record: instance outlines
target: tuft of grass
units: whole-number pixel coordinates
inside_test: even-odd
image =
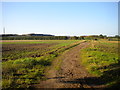
[[[7,88],[28,88],[33,84],[38,83],[39,80],[43,80],[45,79],[44,74],[45,76],[45,69],[52,64],[52,62],[54,59],[55,58],[60,54],[69,49],[79,44],[82,41],[78,42],[74,41],[70,41],[64,42],[66,41],[60,41],[58,45],[59,46],[56,46],[50,47],[50,49],[43,52],[41,56],[40,57],[34,56],[36,57],[29,57],[21,58],[19,57],[18,59],[12,60],[8,58],[7,59],[9,60],[2,62],[3,75],[2,76],[3,80],[2,81],[3,85],[2,83],[2,88],[6,89]],[[33,51],[34,55],[36,52]],[[57,42],[59,41],[55,41],[53,42]],[[68,44],[63,44],[66,43]],[[13,53],[12,56],[14,55]],[[22,54],[25,55],[27,54]]]
[[[44,70],[46,66],[50,65],[51,61],[51,58],[50,57],[47,57],[43,58],[38,58],[40,59],[30,58],[20,59],[13,61],[12,59],[11,61],[3,62],[3,74],[2,79],[3,77],[3,82],[2,87],[5,88],[19,88],[17,87],[22,88],[28,88],[32,83],[36,83],[36,81],[42,79],[44,75]],[[8,82],[6,84],[6,81],[10,81]]]
[[[119,74],[120,68],[120,61],[118,53],[118,44],[117,40],[116,43],[115,43],[108,41],[92,41],[88,48],[83,49],[81,54],[82,56],[82,62],[87,69],[90,73],[97,76],[101,78],[102,82],[104,82],[104,84],[110,86],[110,87],[117,86],[118,86],[118,82],[120,81],[120,72]]]

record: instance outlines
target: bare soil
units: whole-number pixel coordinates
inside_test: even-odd
[[[2,47],[2,61],[8,61],[9,59],[13,60],[21,58],[30,57],[40,57],[42,53],[46,52],[44,51],[48,51],[51,49],[49,48],[57,44],[53,43],[48,43],[50,44],[46,43],[40,43],[38,44],[4,44]]]
[[[100,88],[104,87],[99,83],[101,81],[96,78],[98,77],[95,77],[89,74],[87,70],[86,70],[84,66],[82,66],[80,58],[80,53],[81,49],[87,47],[89,43],[88,42],[84,42],[80,44],[79,45],[68,50],[64,52],[63,53],[63,54],[54,60],[52,65],[49,70],[46,71],[47,74],[46,75],[47,80],[43,81],[40,81],[40,83],[32,86],[35,88],[92,88],[90,89],[96,88]]]

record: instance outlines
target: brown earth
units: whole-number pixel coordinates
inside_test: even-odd
[[[52,66],[49,68],[50,69],[45,72],[47,73],[46,76],[47,80],[43,81],[40,81],[40,83],[33,86],[35,88],[92,88],[90,89],[97,88],[101,88],[103,87],[100,82],[101,81],[96,78],[98,77],[95,77],[89,74],[85,68],[81,65],[80,56],[80,50],[83,48],[87,47],[89,43],[88,42],[84,42],[80,44],[79,45],[68,50],[64,52],[63,53],[62,55],[58,57],[54,60]]]
[[[49,48],[56,45],[56,43],[49,43],[51,44],[45,43],[40,43],[38,44],[4,44],[2,47],[2,61],[8,61],[9,59],[13,60],[21,58],[30,57],[40,57],[42,54],[43,53],[46,51],[49,51],[51,49]]]

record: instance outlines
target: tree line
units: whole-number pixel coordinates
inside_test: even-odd
[[[83,36],[19,36],[21,35],[13,36],[4,36],[3,35],[2,40],[96,40],[103,39],[107,39],[111,41],[116,41],[120,40],[120,36],[118,35],[116,35],[112,37],[108,37],[105,35],[99,34],[101,35],[97,35]]]

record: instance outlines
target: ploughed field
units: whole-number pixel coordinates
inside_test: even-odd
[[[40,40],[31,41],[27,40],[29,41],[23,40],[24,41],[20,40],[15,40],[13,41],[3,41],[2,52],[3,52],[2,56],[2,60],[5,61],[9,60],[13,60],[27,57],[39,57],[44,55],[47,54],[51,53],[53,51],[57,50],[58,48],[60,49],[65,48],[65,46],[69,45],[77,41],[49,41],[45,40],[47,41],[41,41],[43,40],[39,41]]]
[[[6,41],[3,41],[2,44],[2,68],[3,72],[2,81],[2,87],[5,88],[23,88],[28,87],[32,84],[37,83],[37,79],[38,80],[46,79],[44,77],[44,71],[47,66],[50,66],[54,58],[58,56],[58,55],[66,50],[75,46],[79,44],[81,41],[70,40],[64,41],[66,40],[33,40],[35,41],[27,40],[11,40]]]
[[[119,51],[118,45],[118,41],[101,41],[103,40],[95,41],[73,40],[3,40],[2,43],[2,87],[5,88],[99,88],[112,87],[116,87],[120,88],[119,86],[120,82],[120,61],[118,53]],[[45,86],[47,85],[48,87]]]

